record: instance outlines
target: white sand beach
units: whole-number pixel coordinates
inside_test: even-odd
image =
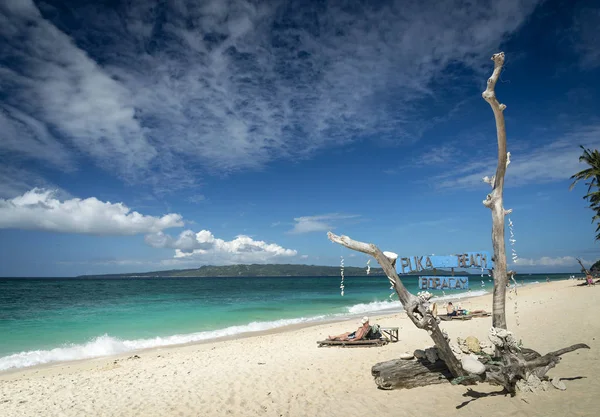
[[[575,287],[581,281],[561,281],[520,287],[518,295],[507,301],[508,327],[528,346],[543,354],[576,343],[586,343],[592,348],[565,354],[561,363],[549,372],[550,377],[561,377],[567,388],[566,392],[553,389],[537,394],[520,394],[512,398],[501,393],[501,388],[484,384],[470,387],[442,384],[408,390],[385,391],[377,389],[370,372],[375,363],[397,358],[403,352],[430,346],[432,342],[424,331],[416,329],[403,313],[370,318],[372,323],[400,327],[400,341],[382,347],[364,348],[317,348],[316,340],[359,327],[357,322],[349,321],[207,343],[141,351],[125,355],[24,369],[0,374],[0,415],[5,416],[269,416],[435,416],[450,415],[473,416],[596,416],[600,405],[600,321],[600,287]],[[480,318],[467,321],[441,322],[453,339],[473,335],[485,341],[492,318]],[[462,301],[462,305],[472,309],[481,308],[491,311],[491,294]]]

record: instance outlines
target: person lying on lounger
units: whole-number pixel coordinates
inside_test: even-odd
[[[446,307],[447,311],[447,316],[451,317],[456,316],[479,314],[486,313],[486,311],[484,310],[472,310],[472,311],[460,308],[456,309],[455,308],[452,302],[449,302]]]
[[[365,316],[361,321],[361,325],[356,331],[344,333],[336,336],[328,336],[328,340],[351,341],[362,340],[366,336],[370,329],[369,319]]]
[[[454,307],[452,302],[449,302],[447,305],[446,310],[447,308],[447,315],[450,316],[456,316],[460,313]]]

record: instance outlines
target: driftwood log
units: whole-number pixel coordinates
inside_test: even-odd
[[[484,382],[503,386],[508,393],[515,394],[519,381],[528,381],[533,378],[544,379],[548,371],[560,361],[561,355],[578,349],[590,347],[584,344],[576,344],[542,356],[533,350],[522,348],[516,340],[512,333],[507,330],[505,309],[506,303],[506,290],[508,279],[504,231],[504,217],[512,211],[503,208],[503,188],[506,169],[510,161],[510,155],[507,151],[505,122],[503,113],[506,108],[505,104],[500,104],[495,95],[495,88],[504,64],[504,52],[491,56],[495,66],[492,75],[487,82],[487,87],[481,96],[490,104],[495,117],[498,147],[498,162],[495,176],[491,178],[485,177],[484,181],[491,185],[492,191],[482,203],[492,211],[492,241],[494,253],[494,281],[492,326],[489,337],[496,348],[496,353],[493,358],[489,356],[479,358],[485,366],[485,371],[478,375],[467,373],[451,349],[448,336],[438,325],[439,319],[432,314],[432,306],[428,298],[415,296],[408,291],[399,278],[392,259],[388,258],[376,245],[356,241],[346,236],[338,236],[330,232],[328,234],[329,239],[346,247],[372,256],[379,262],[396,292],[410,320],[419,328],[427,331],[434,342],[441,361],[427,362],[423,360],[410,362],[395,360],[377,364],[371,369],[377,385],[382,389],[407,388],[442,382],[452,379],[453,384],[464,384]]]
[[[407,360],[397,359],[389,361],[378,363],[372,367],[371,372],[378,388],[386,390],[397,389],[407,389],[441,383],[452,381],[453,377],[445,362],[441,360],[432,363],[424,359]]]
[[[372,375],[378,388],[385,390],[400,389],[407,389],[435,384],[448,383],[455,381],[450,371],[443,360],[438,360],[432,363],[426,359],[418,359],[408,360],[396,359],[390,361],[382,362],[375,364],[371,370]],[[493,375],[500,369],[494,363],[494,358],[488,357],[482,354],[481,361],[485,363],[488,370],[484,375],[480,377],[470,376],[469,379],[480,381],[485,381],[497,385],[503,385],[497,383],[497,378]],[[541,358],[539,353],[531,349],[524,348],[521,350],[524,360],[532,362]],[[581,347],[587,347],[575,345],[576,346],[550,353],[545,356],[550,356],[555,359],[563,354]],[[542,379],[544,375],[537,376]]]

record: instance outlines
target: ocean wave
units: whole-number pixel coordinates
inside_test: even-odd
[[[400,301],[384,300],[386,301],[376,301],[368,303],[362,303],[347,307],[347,312],[352,315],[359,315],[369,313],[375,313],[383,311],[401,311],[403,307]],[[489,291],[482,289],[468,291],[456,293],[456,292],[443,293],[440,295],[434,294],[431,300],[436,301],[450,300],[474,297],[484,295],[489,293]]]
[[[246,325],[233,326],[218,330],[143,339],[123,340],[106,334],[95,338],[85,343],[79,344],[68,344],[49,350],[36,350],[17,353],[0,358],[0,371],[16,368],[21,368],[50,363],[86,359],[119,354],[141,349],[183,344],[254,332],[258,332],[296,324],[323,321],[327,316],[316,316],[308,318],[284,319],[267,322],[253,322]]]
[[[402,310],[402,304],[398,301],[387,301],[377,301],[369,303],[363,303],[354,305],[347,308],[348,313],[360,315],[366,313],[377,312],[387,310]]]
[[[96,337],[84,343],[78,344],[66,344],[53,349],[27,351],[0,357],[0,371],[17,368],[21,368],[50,363],[94,358],[124,353],[142,349],[183,344],[208,340],[247,333],[258,332],[298,324],[319,322],[351,316],[357,316],[382,312],[396,312],[402,310],[402,305],[397,299],[357,304],[347,307],[345,313],[260,322],[253,322],[245,325],[231,326],[223,329],[185,334],[178,334],[170,336],[129,340],[123,340],[107,334]],[[437,296],[431,299],[437,301],[472,297],[487,294],[486,290],[472,290],[467,292],[453,293]]]
[[[431,300],[439,301],[442,300],[450,300],[466,298],[481,296],[489,293],[489,291],[482,289],[477,290],[473,290],[464,292],[456,293],[447,293],[440,295],[434,295]]]

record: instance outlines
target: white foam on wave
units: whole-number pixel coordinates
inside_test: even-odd
[[[401,311],[403,307],[399,300],[393,301],[387,300],[385,301],[376,301],[369,303],[362,303],[351,306],[346,309],[352,315],[360,315],[368,313],[375,313],[383,311]],[[431,300],[434,301],[450,300],[475,297],[490,293],[486,290],[480,289],[457,293],[453,292],[448,292],[444,295],[439,295],[433,296]]]
[[[106,334],[95,338],[83,344],[68,344],[49,350],[37,350],[18,353],[0,358],[0,371],[16,368],[20,368],[49,363],[93,358],[123,353],[141,349],[189,343],[252,332],[257,332],[297,324],[307,323],[324,320],[327,316],[316,316],[308,318],[284,319],[267,322],[253,322],[245,325],[233,326],[218,330],[143,339],[123,340]]]
[[[391,301],[387,300],[385,301],[377,301],[369,303],[363,303],[354,305],[347,308],[348,313],[352,314],[361,315],[361,314],[375,312],[387,310],[402,310],[402,304],[398,301]]]
[[[245,325],[233,326],[218,330],[143,339],[123,340],[106,334],[81,344],[68,344],[49,350],[36,350],[17,353],[0,358],[0,371],[15,368],[22,368],[54,362],[59,362],[100,357],[129,352],[134,350],[182,344],[201,341],[253,332],[258,332],[296,324],[317,322],[339,317],[361,315],[386,311],[402,311],[402,304],[398,301],[385,300],[368,303],[361,303],[346,308],[347,313],[335,314],[327,316],[322,315],[307,318],[285,319],[263,322],[253,322]],[[458,299],[488,294],[487,290],[473,290],[468,292],[454,293],[448,293],[444,296],[437,296],[431,299],[437,301],[451,299]]]
[[[465,292],[456,293],[448,292],[444,295],[434,296],[431,300],[439,301],[442,300],[450,300],[466,298],[481,296],[489,293],[489,291],[482,289],[477,290],[473,290]]]

